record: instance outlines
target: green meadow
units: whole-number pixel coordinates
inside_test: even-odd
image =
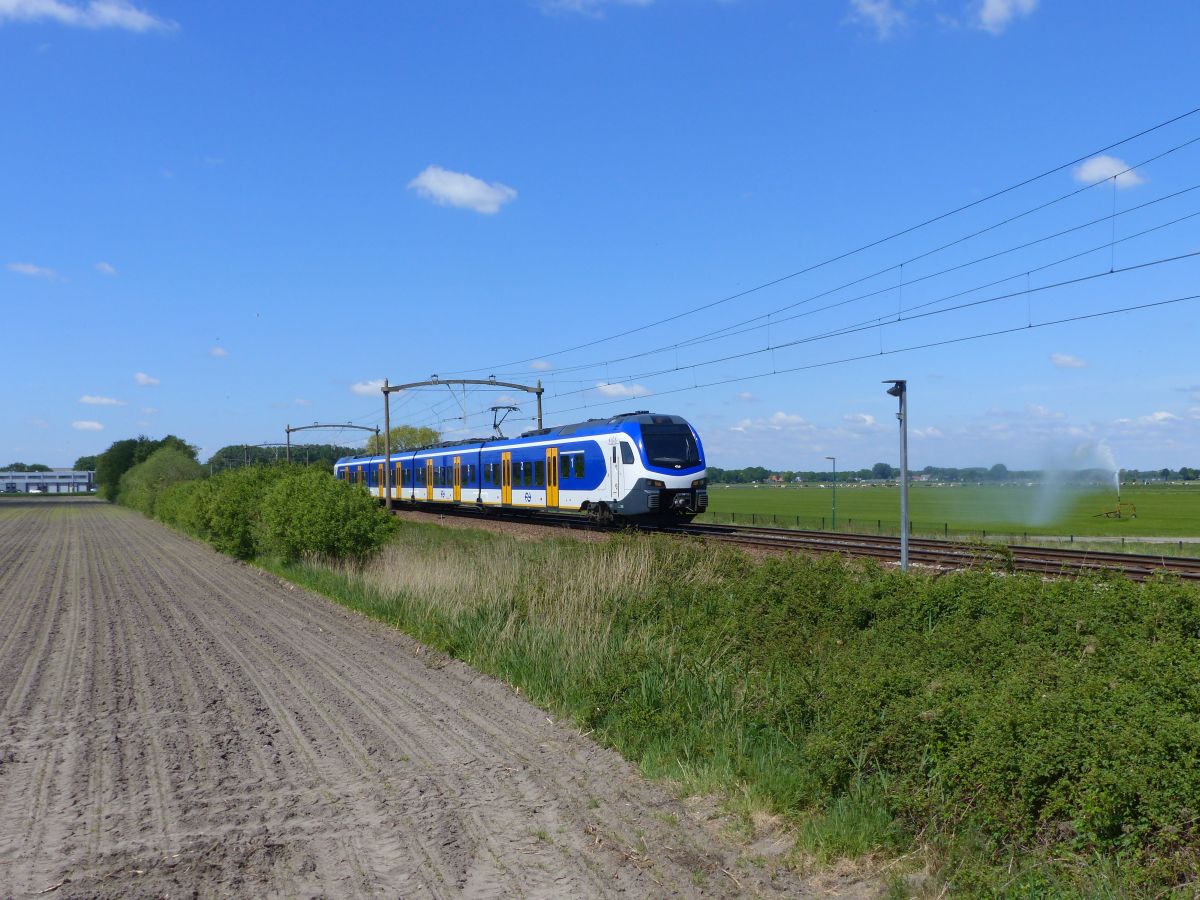
[[[1119,519],[1097,514],[1116,508],[1116,492],[1064,487],[1056,489],[1035,485],[937,485],[913,484],[910,489],[910,517],[914,534],[933,535],[1009,536],[1036,535],[1111,537],[1200,537],[1200,485],[1130,486],[1122,488],[1121,501],[1126,505]],[[829,486],[710,485],[709,511],[700,521],[775,524],[811,529],[832,529],[832,491]],[[837,488],[837,531],[896,533],[898,526],[899,489],[895,486],[840,484]],[[1130,504],[1137,510],[1131,518]]]

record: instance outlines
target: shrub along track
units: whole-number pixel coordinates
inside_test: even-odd
[[[695,895],[805,893],[806,886],[786,873],[771,873],[742,862],[739,853],[615,755],[555,723],[502,685],[328,601],[225,558],[136,514],[96,502],[63,501],[0,515],[0,897],[54,891],[53,896],[217,894],[368,895]]]

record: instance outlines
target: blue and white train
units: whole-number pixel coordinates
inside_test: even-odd
[[[385,464],[391,465],[391,496],[398,501],[504,509],[579,511],[598,523],[626,520],[669,519],[687,521],[707,509],[706,468],[701,440],[683,417],[640,411],[606,418],[527,432],[516,438],[476,439],[393,453],[388,463],[383,455],[346,457],[335,463],[335,477],[362,485],[375,497],[386,498]]]

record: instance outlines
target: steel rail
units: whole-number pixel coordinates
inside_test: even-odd
[[[900,541],[896,536],[839,534],[778,528],[697,523],[656,525],[643,523],[598,526],[581,515],[561,512],[504,510],[469,506],[450,506],[437,503],[403,501],[404,509],[464,517],[486,517],[493,521],[509,521],[553,527],[614,531],[629,530],[699,538],[742,546],[781,551],[842,554],[849,557],[874,559],[886,562],[899,562]],[[910,539],[909,556],[914,564],[938,570],[975,568],[984,565],[1001,570],[1071,577],[1115,571],[1138,581],[1165,574],[1200,582],[1200,560],[1149,554],[1129,554],[1089,550],[923,539]]]

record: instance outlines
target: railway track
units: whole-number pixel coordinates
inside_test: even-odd
[[[1033,546],[973,543],[917,538],[909,540],[909,560],[914,565],[943,570],[988,566],[1007,570],[1068,577],[1116,570],[1135,580],[1145,580],[1156,575],[1169,574],[1185,580],[1200,580],[1200,559]],[[820,532],[767,527],[691,523],[675,525],[633,525],[638,531],[698,537],[755,548],[814,553],[840,553],[847,556],[875,559],[885,563],[899,561],[900,541],[898,537]],[[564,513],[486,511],[491,520],[515,521],[562,528],[617,531],[631,526],[596,526],[581,516]],[[479,510],[420,504],[402,507],[446,515],[480,517]]]

